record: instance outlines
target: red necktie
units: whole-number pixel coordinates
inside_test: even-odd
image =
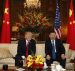
[[[27,62],[28,52],[28,47],[29,43],[27,43],[26,48],[26,65],[28,61]],[[28,67],[26,67],[26,71],[28,71]]]
[[[28,56],[28,46],[29,42],[26,46],[26,59]]]

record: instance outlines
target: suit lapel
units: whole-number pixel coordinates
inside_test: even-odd
[[[23,44],[26,49],[26,39],[24,39],[24,43]]]

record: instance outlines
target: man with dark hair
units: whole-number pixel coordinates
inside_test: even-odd
[[[35,40],[32,39],[33,34],[30,32],[26,32],[25,34],[25,38],[19,40],[18,43],[17,54],[15,58],[15,66],[18,67],[23,67],[23,58],[24,60],[26,56],[27,57],[29,55],[35,55],[36,49],[36,44]]]
[[[52,65],[50,64],[54,62],[52,61],[56,61],[60,62],[60,64],[64,69],[65,67],[66,58],[65,55],[65,49],[61,41],[62,40],[56,39],[56,33],[53,31],[51,31],[49,35],[49,41],[48,39],[45,43],[45,48],[46,58],[46,62],[48,66]]]

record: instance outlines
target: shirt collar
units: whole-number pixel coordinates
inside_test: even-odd
[[[55,44],[55,40],[51,40],[51,44],[52,43],[54,42],[54,46]]]
[[[30,44],[29,43],[28,39],[27,41],[26,39],[26,45]]]

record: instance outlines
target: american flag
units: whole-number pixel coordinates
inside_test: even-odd
[[[59,40],[61,36],[61,24],[60,13],[59,9],[58,0],[56,0],[56,14],[54,24],[54,28],[56,35],[56,36]]]

